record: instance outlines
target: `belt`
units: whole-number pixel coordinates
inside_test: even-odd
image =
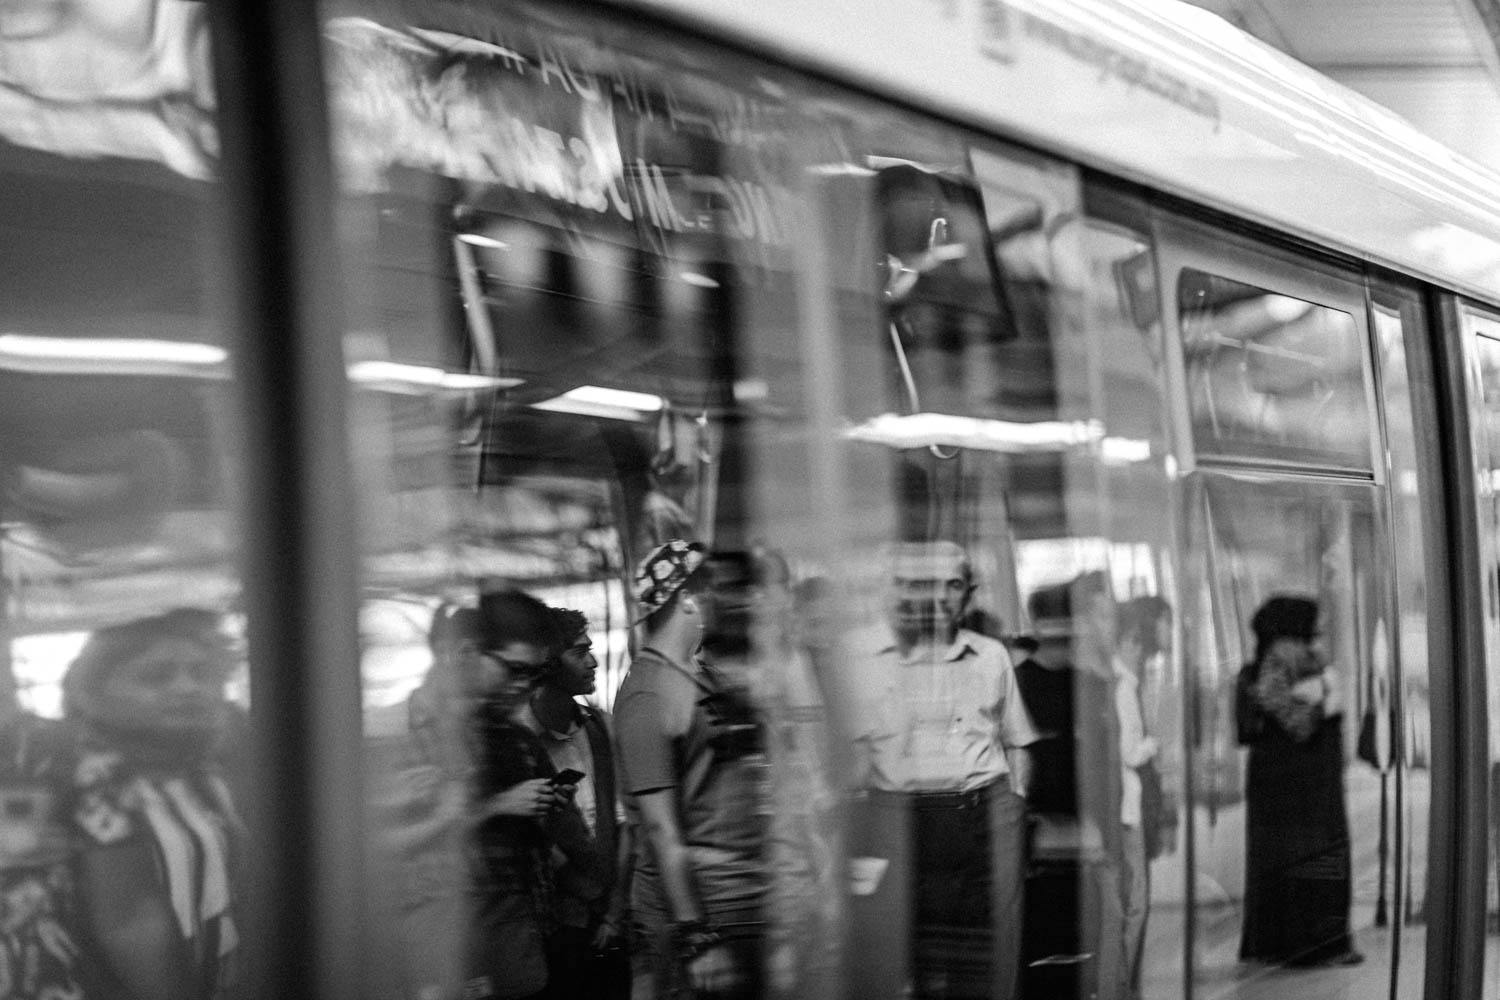
[[[1003,775],[989,783],[974,789],[958,791],[882,792],[876,794],[897,798],[911,803],[914,808],[921,810],[939,810],[981,808],[987,804],[992,793],[1009,787],[1009,776]]]

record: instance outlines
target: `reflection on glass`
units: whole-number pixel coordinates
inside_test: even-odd
[[[1380,880],[1374,924],[1397,928],[1400,936],[1398,995],[1418,992],[1426,967],[1427,859],[1429,840],[1431,789],[1431,721],[1428,589],[1426,563],[1423,556],[1424,502],[1432,504],[1432,493],[1425,485],[1420,467],[1411,371],[1420,369],[1406,351],[1420,351],[1427,340],[1420,302],[1414,293],[1376,299],[1373,324],[1381,355],[1381,371],[1391,472],[1391,512],[1396,548],[1393,562],[1398,602],[1395,661],[1399,668],[1390,695],[1389,713],[1378,716],[1392,721],[1375,732],[1381,737],[1382,787],[1390,801],[1380,817],[1385,834],[1378,873]]]
[[[1192,269],[1184,269],[1179,276],[1178,302],[1194,444],[1201,458],[1245,461],[1255,459],[1367,471],[1372,468],[1371,417],[1366,392],[1365,350],[1356,320],[1347,313]]]
[[[1364,487],[1204,475],[1199,483],[1192,555],[1197,604],[1186,617],[1195,683],[1193,731],[1193,814],[1196,859],[1195,972],[1209,996],[1241,995],[1279,967],[1346,968],[1380,943],[1380,958],[1390,946],[1376,926],[1390,843],[1380,830],[1390,819],[1383,754],[1360,733],[1388,706],[1392,647],[1387,599],[1387,561],[1372,490]]]
[[[1484,574],[1485,641],[1488,663],[1494,664],[1494,652],[1500,649],[1500,491],[1495,470],[1500,468],[1500,340],[1495,336],[1500,330],[1490,318],[1471,314],[1469,320],[1476,335],[1472,339],[1481,407],[1476,415],[1475,445],[1480,505],[1481,564]],[[1496,870],[1496,857],[1500,855],[1500,803],[1494,778],[1500,775],[1500,725],[1495,724],[1500,707],[1500,683],[1496,683],[1493,667],[1487,669],[1487,699],[1489,712],[1488,757],[1491,781],[1490,824],[1490,871]],[[1500,985],[1495,948],[1487,948],[1486,996],[1494,996]],[[1493,913],[1498,906],[1493,874],[1487,880],[1486,909]]]
[[[230,363],[212,264],[227,256],[214,227],[217,163],[206,13],[199,5],[153,0],[102,2],[11,4],[0,32],[0,137],[0,440],[0,825],[0,992],[15,996],[223,996],[234,984],[250,915],[244,864],[250,853],[244,811],[245,680],[237,640],[237,529],[232,512],[240,470],[231,415]]]

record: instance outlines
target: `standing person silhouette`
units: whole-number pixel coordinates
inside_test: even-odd
[[[1350,931],[1351,849],[1344,793],[1343,707],[1336,673],[1329,668],[1320,638],[1318,602],[1302,596],[1275,596],[1265,602],[1251,620],[1256,639],[1255,657],[1239,671],[1236,688],[1236,718],[1239,743],[1248,746],[1245,908],[1240,958],[1303,967],[1355,965],[1363,961]]]

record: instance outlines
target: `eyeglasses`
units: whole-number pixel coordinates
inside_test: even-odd
[[[481,655],[497,663],[513,676],[530,679],[538,677],[545,673],[548,665],[545,661],[538,663],[507,658],[494,650],[480,650]]]

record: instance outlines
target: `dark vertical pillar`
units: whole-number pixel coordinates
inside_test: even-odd
[[[255,839],[252,918],[244,934],[252,996],[358,998],[358,913],[360,840],[359,711],[356,570],[346,423],[346,384],[338,303],[333,215],[336,194],[329,147],[318,7],[314,0],[213,0],[210,9],[222,152],[222,227],[227,245],[231,344],[243,432],[243,564],[255,737],[249,817]]]

